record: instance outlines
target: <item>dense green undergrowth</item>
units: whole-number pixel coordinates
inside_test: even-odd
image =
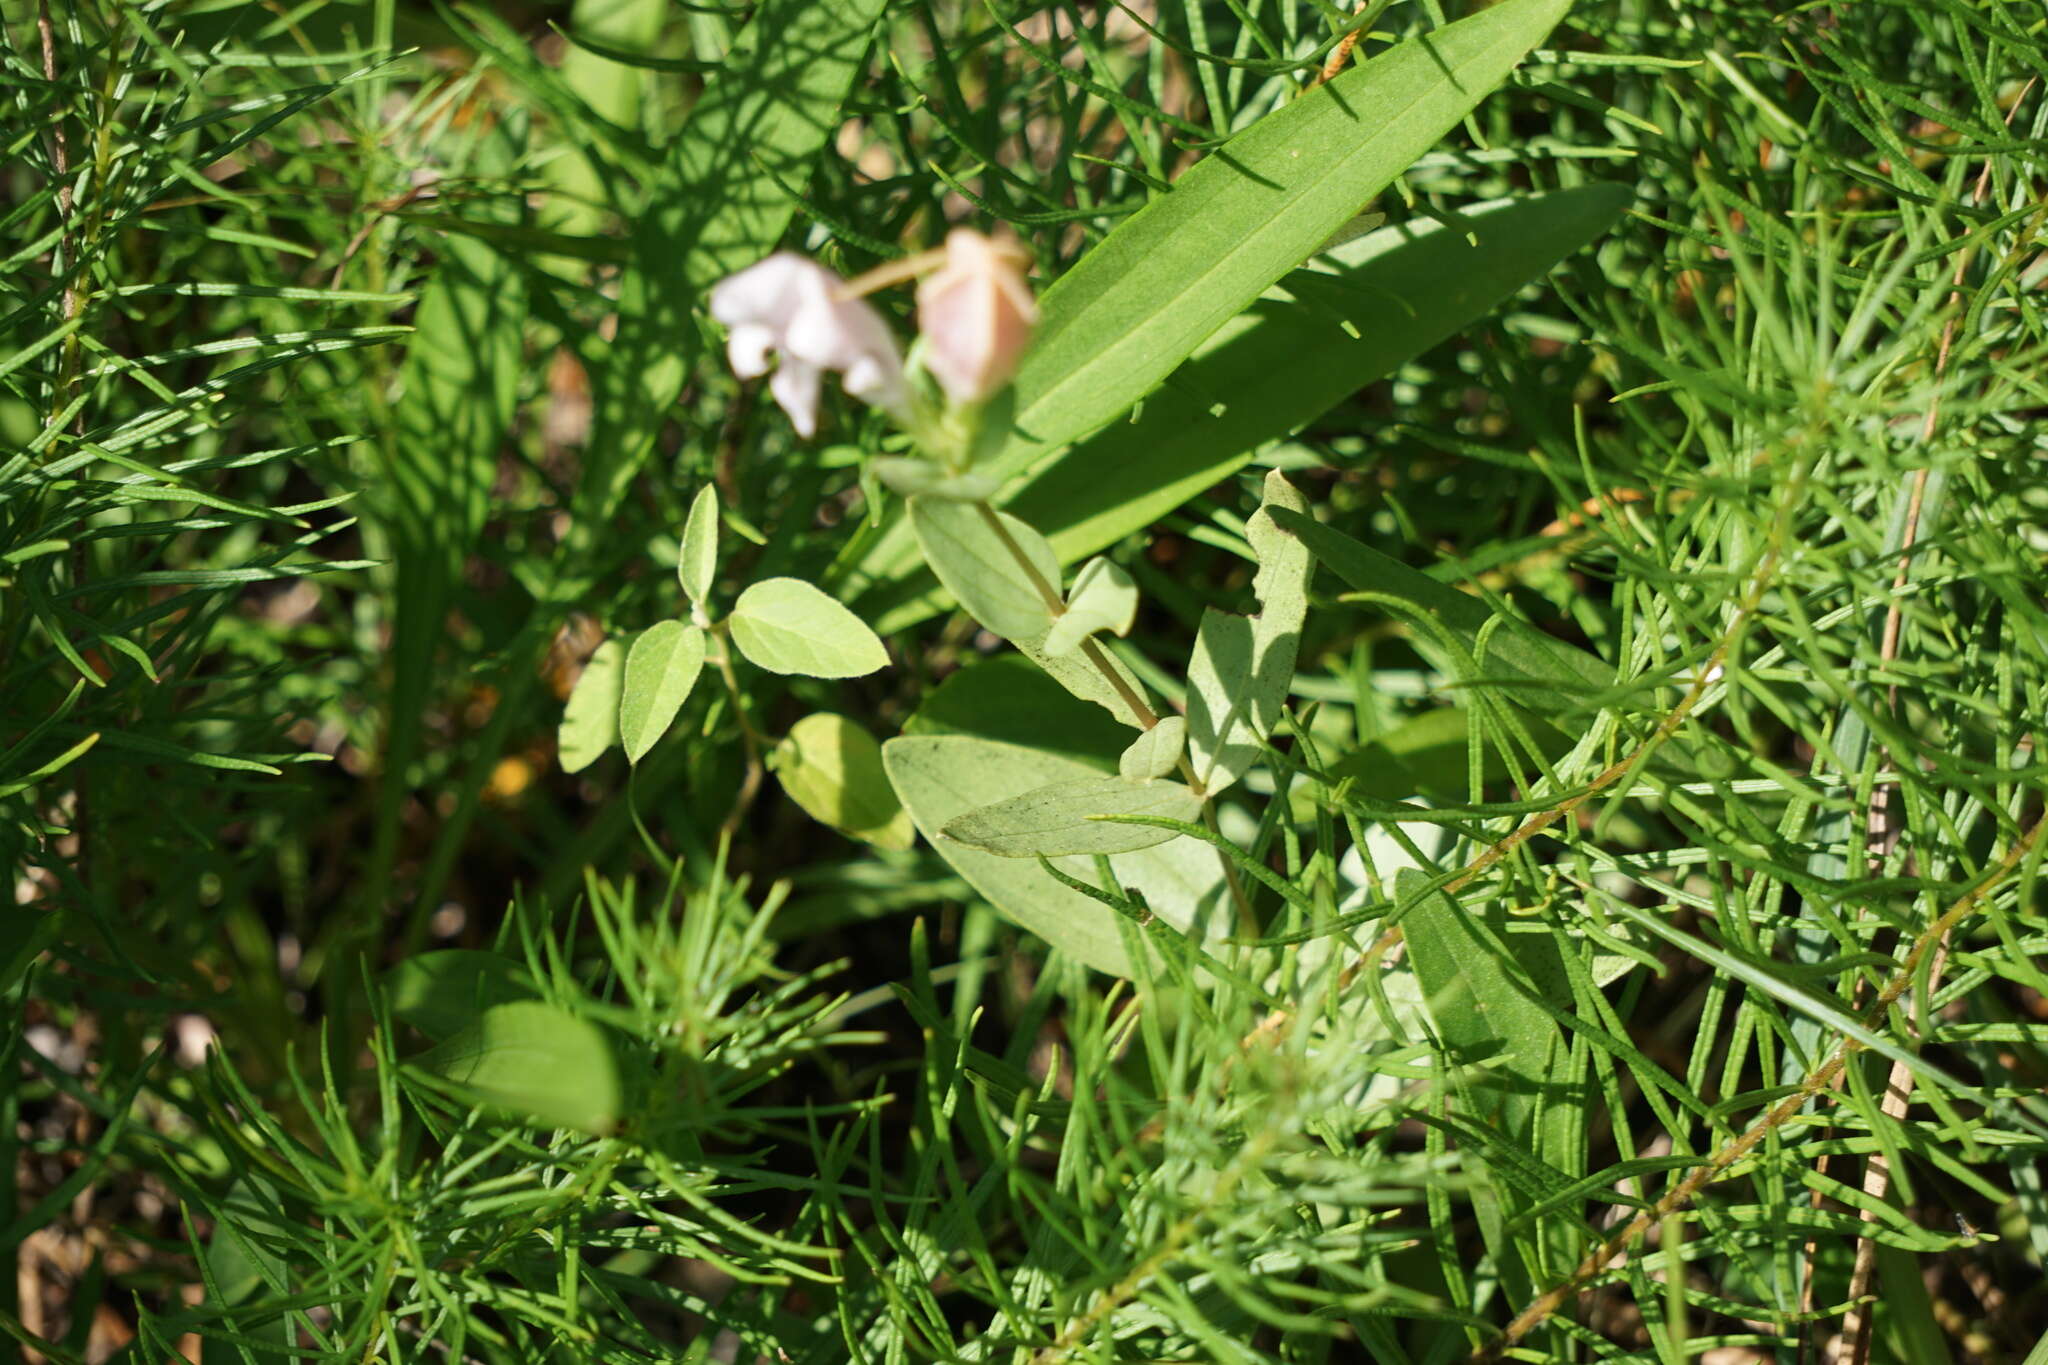
[[[572,7],[65,0],[7,10],[0,261],[0,928],[0,1180],[7,1181],[0,1334],[47,1361],[1658,1361],[2048,1362],[2048,902],[2039,726],[2048,709],[2048,456],[2041,438],[2048,29],[2020,0],[1517,0],[1015,6],[934,0],[580,1]],[[956,222],[1016,234],[1045,313],[1006,419],[937,404],[910,433],[833,390],[813,439],[728,367],[707,291],[780,246],[849,276],[938,245]],[[1049,605],[959,568],[991,524],[1051,576]],[[1043,633],[1083,604],[1099,623],[1085,647]],[[872,296],[901,335],[917,320],[907,287]]]

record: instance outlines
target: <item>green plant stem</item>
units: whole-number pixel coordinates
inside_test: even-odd
[[[741,785],[732,808],[721,826],[721,841],[729,840],[735,833],[757,796],[762,783],[765,770],[762,742],[753,725],[732,664],[732,643],[727,619],[705,624],[704,628],[717,639],[718,651],[714,662],[730,696],[741,734],[745,757],[745,769]]]
[[[982,518],[1040,596],[1055,622],[1066,613],[1066,606],[1056,585],[1048,583],[1008,530],[994,507],[984,500],[975,504]],[[1140,729],[1149,730],[1158,724],[1160,718],[1145,699],[1134,691],[1113,666],[1097,641],[1089,637],[1081,642],[1080,653],[1111,687],[1140,723]],[[1199,786],[1184,762],[1182,767],[1194,789],[1200,794]]]
[[[1004,524],[996,509],[985,500],[976,503],[977,511],[1038,594],[1055,622],[1066,613],[1066,605],[1056,585],[1048,583]],[[1158,725],[1160,718],[1147,701],[1130,687],[1098,641],[1090,637],[1082,640],[1079,652],[1113,690],[1146,732]],[[1236,867],[1219,852],[1218,857],[1241,931],[1254,936],[1261,930]],[[1184,754],[1176,765],[1185,784],[1199,797],[1206,797],[1205,787]],[[1213,807],[1205,798],[1201,810],[1203,823],[1213,832],[1221,834]]]

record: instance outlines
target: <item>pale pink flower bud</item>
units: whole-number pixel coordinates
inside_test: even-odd
[[[901,412],[908,402],[897,344],[880,316],[864,300],[840,297],[842,281],[830,271],[796,253],[778,253],[719,282],[710,293],[710,312],[729,329],[728,356],[735,374],[747,380],[768,372],[771,355],[781,353],[769,390],[803,437],[816,432],[820,384],[824,372],[838,372],[847,394],[888,411]]]
[[[1037,307],[1021,268],[1022,250],[1012,243],[1000,243],[970,229],[955,228],[946,239],[944,265],[921,282],[917,295],[920,328],[925,344],[924,365],[955,403],[980,403],[999,391],[1011,381],[1037,320]]]

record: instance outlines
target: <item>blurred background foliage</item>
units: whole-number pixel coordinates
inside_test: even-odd
[[[736,810],[754,750],[818,709],[891,733],[1010,725],[1098,759],[1116,743],[954,616],[894,632],[891,669],[849,684],[748,675],[743,702],[706,687],[631,779],[618,755],[566,776],[553,755],[563,699],[598,642],[675,613],[677,535],[698,486],[721,490],[732,583],[788,572],[837,585],[869,511],[857,468],[882,428],[846,403],[814,445],[724,370],[682,248],[719,183],[794,220],[785,239],[847,274],[937,242],[950,221],[1013,225],[1048,281],[1214,143],[1293,97],[1360,17],[1323,3],[781,5],[765,28],[792,44],[751,65],[728,56],[746,8],[648,0],[524,6],[82,0],[8,7],[0,281],[0,834],[14,900],[0,920],[0,994],[9,1004],[0,1153],[18,1275],[0,1283],[6,1330],[51,1358],[282,1358],[294,1339],[321,1359],[1140,1358],[1453,1360],[1570,1268],[1571,1233],[1473,1295],[1477,1202],[1445,1159],[1509,1160],[1318,1057],[1385,1046],[1352,1012],[1324,1006],[1312,1046],[1227,1068],[1262,1012],[1250,993],[1169,1020],[1008,930],[929,850],[879,851],[815,825],[769,782]],[[1582,0],[1548,46],[1374,208],[1401,223],[1529,192],[1607,181],[1635,192],[1624,224],[1497,311],[1260,453],[1348,536],[1510,607],[1621,667],[1608,760],[1628,754],[1712,665],[1715,705],[1685,726],[1683,764],[1575,810],[1560,843],[1504,860],[1486,894],[1515,909],[1675,906],[1678,923],[1805,914],[1783,978],[1860,1008],[1916,933],[2039,818],[2038,719],[2048,711],[2040,299],[2047,58],[2038,8],[2006,0]],[[2036,1130],[2001,1118],[1982,1149],[1938,1156],[1981,1096],[1886,1126],[1882,1067],[1852,1085],[1864,1129],[1816,1138],[1920,1172],[1878,1247],[1849,1177],[1764,1171],[1698,1243],[1693,1281],[1635,1265],[1546,1329],[1537,1359],[1784,1359],[1839,1332],[1864,1243],[1885,1277],[1877,1359],[2042,1361],[2048,1228]],[[1631,1181],[1728,1140],[1732,1113],[1802,1074],[1777,1043],[1820,1035],[1749,978],[1640,933],[1603,1016],[1625,1059],[1594,1073],[1596,1171]],[[1459,806],[1460,838],[1497,839],[1529,747],[1480,725],[1395,619],[1324,579],[1295,692],[1303,737],[1361,797]],[[1990,932],[1951,951],[1944,1061],[2014,1102],[2046,1078],[2042,895],[2024,861]],[[617,1093],[569,1088],[592,1131],[546,1135],[478,1118],[421,1058],[466,1036],[432,1009],[452,998],[545,1011],[496,1019],[617,1054]],[[1151,681],[1184,657],[1205,604],[1244,604],[1255,466],[1114,547],[1146,596],[1127,657]],[[1360,810],[1302,780],[1259,836],[1278,866],[1335,860]],[[1432,0],[1366,5],[1367,52],[1464,11]],[[831,121],[821,154],[783,165],[767,108]],[[1664,893],[1575,857],[1589,847],[1675,871]],[[710,107],[730,123],[716,167],[679,135]],[[805,87],[835,60],[855,67],[843,103]],[[736,68],[795,83],[706,95]],[[1851,883],[1868,924],[1816,888]]]

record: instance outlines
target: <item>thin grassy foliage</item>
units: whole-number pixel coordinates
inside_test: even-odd
[[[960,737],[1106,776],[1131,737],[933,593],[870,460],[908,448],[882,418],[834,393],[813,442],[725,367],[704,292],[780,245],[850,276],[938,244],[953,221],[1015,230],[1042,292],[1183,174],[1335,72],[1487,6],[1228,0],[1034,7],[949,0],[248,7],[182,0],[56,0],[9,9],[0,34],[0,833],[13,909],[0,915],[0,1243],[0,1333],[46,1361],[1377,1361],[2027,1362],[2048,1360],[2048,904],[2040,723],[2048,713],[2048,329],[2041,308],[2048,58],[2039,10],[2012,0],[1582,0],[1494,95],[1361,211],[1484,249],[1503,220],[1558,233],[1626,193],[1616,225],[1470,324],[1384,323],[1416,344],[1326,402],[1301,329],[1193,360],[1008,508],[1136,584],[1137,626],[1099,648],[1170,712],[1206,704],[1184,669],[1211,606],[1246,612],[1271,525],[1315,560],[1294,678],[1260,758],[1199,821],[1121,816],[1215,862],[1231,921],[1210,934],[1110,856],[1015,864],[1084,908],[1130,974],[1113,977],[1021,929],[892,805],[847,838],[818,822],[819,761],[792,734]],[[675,618],[699,652],[666,728],[637,715],[630,756],[559,762],[562,709],[597,648]],[[770,672],[726,623],[743,591],[772,579],[822,585],[881,632],[888,666],[846,680]],[[1093,456],[1139,457],[1243,393],[1299,416],[1157,486],[1125,490]],[[1312,323],[1368,332],[1374,318],[1326,258],[1280,283]],[[1259,513],[1278,470],[1309,512]],[[1123,500],[1061,519],[1098,482]],[[873,298],[908,333],[909,290]]]

